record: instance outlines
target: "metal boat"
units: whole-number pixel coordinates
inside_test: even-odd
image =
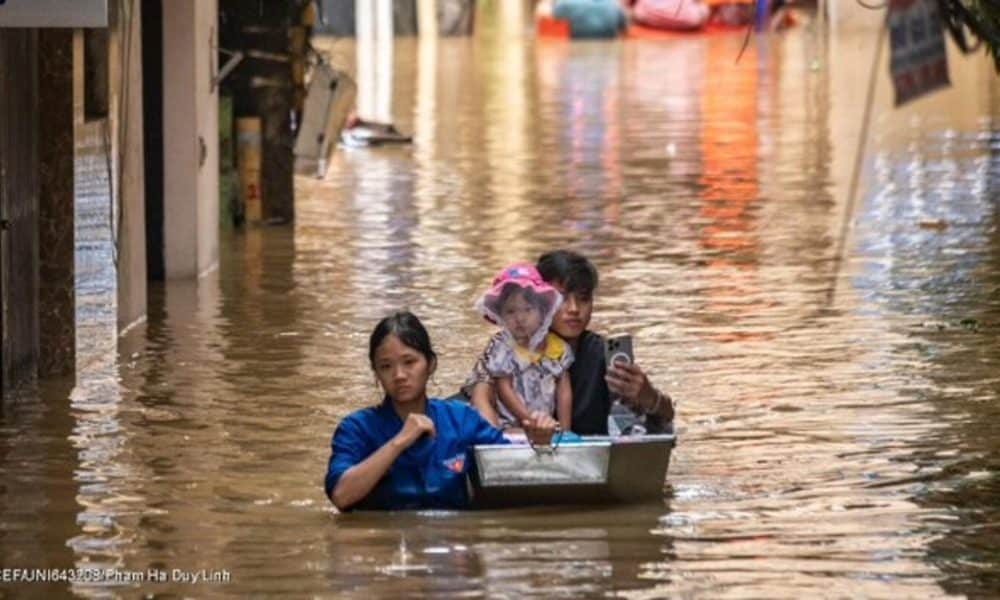
[[[586,436],[575,442],[554,446],[506,445],[482,445],[474,447],[474,463],[469,479],[472,506],[478,508],[497,508],[529,505],[634,503],[661,500],[671,452],[677,439],[674,433],[631,436]]]

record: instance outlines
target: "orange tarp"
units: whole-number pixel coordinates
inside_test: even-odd
[[[658,29],[635,24],[630,24],[624,37],[639,39],[675,39],[697,35],[727,33],[735,31],[745,31],[746,26],[728,26],[713,24],[709,24],[698,30],[670,30]],[[536,32],[539,37],[554,38],[569,38],[571,33],[568,21],[555,19],[550,17],[539,17],[536,21]]]

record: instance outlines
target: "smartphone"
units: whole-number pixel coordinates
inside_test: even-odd
[[[605,352],[606,364],[609,369],[615,363],[634,364],[633,344],[632,337],[626,333],[609,337],[605,339]]]
[[[608,434],[614,437],[625,435],[640,435],[646,433],[644,416],[638,415],[622,404],[617,394],[611,393],[612,405],[608,418]],[[612,335],[605,339],[605,355],[607,368],[615,364],[634,364],[633,341],[629,334]]]

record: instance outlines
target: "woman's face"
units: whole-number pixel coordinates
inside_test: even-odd
[[[537,306],[530,302],[521,294],[515,294],[506,301],[501,310],[501,316],[507,329],[511,332],[517,343],[526,347],[531,337],[542,324],[542,316]]]
[[[433,371],[433,367],[424,355],[415,349],[406,345],[394,334],[389,334],[377,347],[374,356],[374,367],[376,375],[386,394],[399,403],[420,401],[426,398],[426,384]]]

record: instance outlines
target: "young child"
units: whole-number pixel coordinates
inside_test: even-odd
[[[563,300],[558,291],[542,279],[535,267],[524,264],[516,264],[506,268],[494,278],[491,288],[476,301],[476,308],[484,317],[502,328],[489,342],[484,352],[485,366],[496,387],[501,429],[520,426],[534,410],[552,414],[554,409],[562,431],[570,432],[572,411],[572,391],[568,370],[573,361],[573,351],[563,339],[549,331],[552,320]]]

